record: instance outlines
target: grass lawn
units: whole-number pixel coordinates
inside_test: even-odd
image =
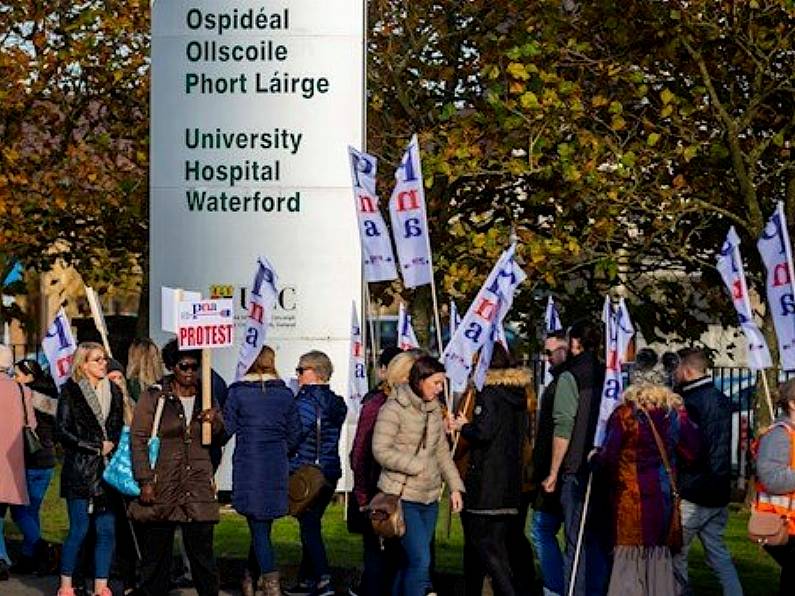
[[[739,508],[733,508],[726,534],[727,541],[734,558],[746,596],[766,596],[777,591],[779,568],[766,553],[746,538],[747,512]],[[352,569],[361,567],[361,541],[359,536],[348,534],[343,517],[343,504],[332,504],[324,517],[324,534],[332,567]],[[462,552],[463,536],[459,519],[454,515],[449,539],[446,531],[447,509],[443,502],[437,527],[437,569],[458,576],[462,571]],[[243,518],[232,511],[225,510],[215,535],[215,552],[219,558],[243,559],[247,552],[249,539],[247,526]],[[43,535],[48,540],[62,542],[68,530],[65,502],[58,497],[57,475],[48,492],[42,512]],[[292,518],[283,518],[274,524],[274,539],[280,565],[289,566],[297,564],[301,555],[297,522]],[[722,592],[706,564],[700,543],[696,543],[691,550],[690,569],[692,584],[697,595],[718,595]],[[20,538],[19,533],[9,518],[6,531],[10,536]]]

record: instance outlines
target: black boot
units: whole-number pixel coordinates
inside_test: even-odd
[[[33,574],[36,570],[36,563],[34,557],[24,555],[20,555],[16,563],[11,568],[12,573],[20,575],[26,575]]]

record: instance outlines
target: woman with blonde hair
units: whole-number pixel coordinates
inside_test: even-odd
[[[163,378],[165,372],[160,350],[150,338],[135,338],[128,351],[128,360],[126,374],[130,397],[136,403],[143,391]]]
[[[680,459],[690,462],[695,461],[699,445],[699,431],[689,420],[680,397],[663,385],[640,383],[629,387],[625,393],[623,403],[616,408],[608,420],[604,444],[591,458],[598,471],[604,472],[613,491],[615,544],[614,561],[608,594],[616,596],[667,596],[678,593],[671,557],[682,547],[676,478],[676,461]]]
[[[63,386],[58,403],[56,418],[56,437],[63,447],[64,457],[61,475],[61,497],[66,499],[69,518],[69,532],[63,546],[59,596],[74,596],[75,592],[72,581],[80,550],[92,522],[95,528],[96,540],[94,551],[94,593],[100,596],[111,596],[108,581],[115,540],[115,518],[111,502],[116,496],[102,478],[104,468],[120,438],[123,422],[123,399],[120,389],[106,378],[108,359],[102,344],[86,342],[78,346],[73,362],[72,375]]]

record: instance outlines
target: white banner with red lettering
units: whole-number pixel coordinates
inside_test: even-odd
[[[615,407],[621,403],[623,394],[623,385],[622,368],[629,344],[635,332],[625,301],[622,297],[614,310],[609,296],[605,299],[602,318],[605,325],[605,354],[606,370],[600,404],[599,416],[594,441],[595,446],[600,447],[603,443],[607,422]]]
[[[407,311],[404,304],[400,303],[399,310],[397,327],[398,333],[397,341],[398,347],[402,350],[408,350],[420,347],[413,328],[411,315]]]
[[[766,286],[768,300],[778,340],[780,363],[781,370],[795,370],[795,276],[793,272],[793,263],[792,252],[783,202],[778,202],[776,210],[768,221],[757,243],[758,248],[767,271]]]
[[[389,204],[391,222],[400,265],[400,271],[405,286],[409,288],[430,284],[432,280],[432,266],[419,147],[417,138],[414,134],[395,173],[396,183]]]
[[[179,313],[177,335],[180,350],[201,349],[212,349],[226,347],[231,347],[234,343],[234,314],[233,301],[229,299],[218,299],[214,300],[184,301],[179,303]]]
[[[525,273],[514,260],[515,244],[503,252],[481,288],[442,355],[442,360],[451,383],[451,391],[459,392],[465,389],[472,367],[473,358],[491,337],[493,325],[502,311],[501,304],[502,297],[512,296],[515,289],[526,277]]]
[[[349,147],[349,153],[355,205],[360,235],[364,278],[365,282],[376,282],[396,279],[398,276],[389,233],[380,209],[376,188],[377,159],[373,156]]]
[[[41,344],[43,352],[48,361],[52,377],[57,387],[61,387],[71,375],[72,363],[77,344],[72,334],[70,323],[62,306],[58,311],[53,321],[47,330]]]
[[[772,364],[770,352],[762,333],[754,321],[740,250],[740,239],[732,225],[717,258],[716,266],[730,294],[738,316],[740,326],[746,338],[749,368],[756,370],[770,368]]]
[[[257,260],[253,280],[248,296],[248,301],[244,335],[240,346],[235,374],[236,380],[240,380],[246,373],[259,354],[266,341],[268,330],[278,298],[278,291],[276,286],[278,278],[274,268],[266,257],[260,256]]]
[[[353,408],[357,415],[361,404],[362,399],[368,390],[362,330],[359,321],[355,301],[352,306],[351,327],[351,346],[349,370],[349,395],[350,401],[349,408]]]

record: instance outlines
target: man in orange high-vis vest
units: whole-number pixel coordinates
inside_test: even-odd
[[[757,486],[758,498],[754,506],[758,511],[775,512],[788,517],[790,538],[787,544],[779,546],[764,546],[768,552],[782,568],[779,594],[795,594],[795,378],[781,385],[779,403],[783,416],[760,437],[759,449],[757,457]]]

